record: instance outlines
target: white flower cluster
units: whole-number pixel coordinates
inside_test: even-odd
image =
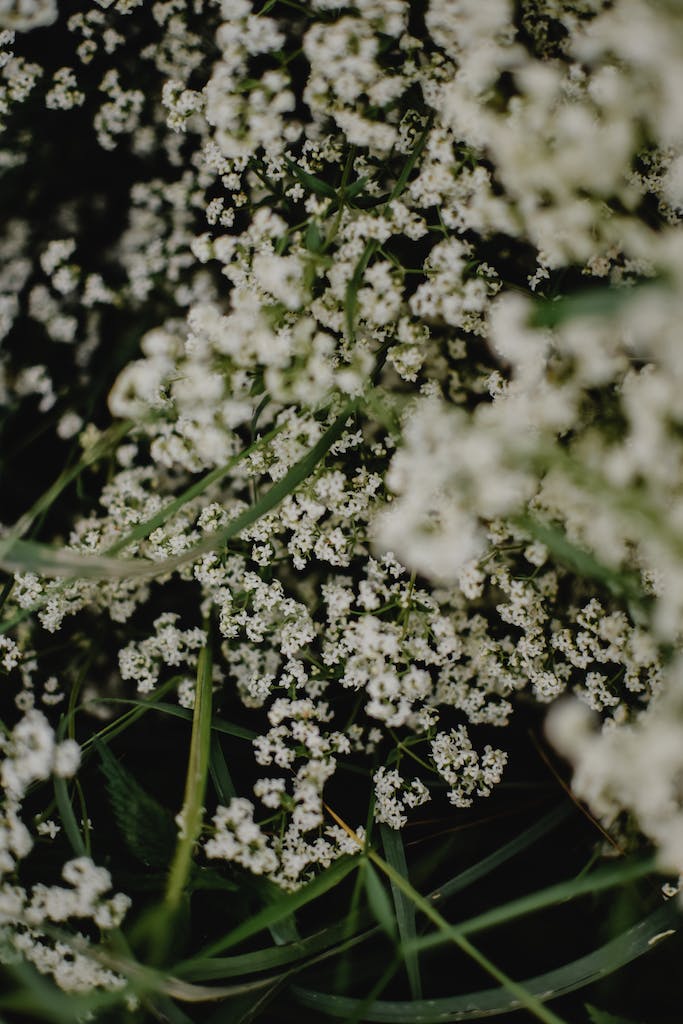
[[[73,739],[58,741],[44,713],[31,708],[18,722],[9,735],[0,737],[2,802],[0,810],[0,959],[20,953],[41,972],[52,975],[59,986],[67,991],[86,991],[96,987],[113,988],[122,987],[124,980],[87,955],[88,940],[81,934],[79,950],[45,935],[45,927],[75,919],[81,922],[91,920],[103,931],[118,927],[131,903],[130,898],[122,893],[106,896],[112,885],[110,873],[84,855],[63,864],[62,877],[69,887],[36,883],[28,891],[15,881],[20,864],[32,852],[34,840],[22,817],[22,803],[35,784],[55,778],[71,778],[76,774],[80,761],[80,748]],[[54,837],[59,830],[54,822],[42,821],[37,826],[37,833]]]
[[[10,417],[45,415],[61,451],[92,453],[106,407],[127,432],[79,482],[72,515],[35,524],[102,577],[45,579],[30,561],[1,599],[16,639],[0,639],[0,665],[15,683],[21,719],[3,742],[3,864],[10,873],[31,847],[19,806],[28,785],[78,768],[77,748],[58,742],[37,701],[58,715],[65,692],[130,685],[149,697],[174,680],[180,705],[193,709],[198,654],[212,635],[214,708],[252,731],[257,780],[217,811],[202,851],[294,889],[358,843],[326,817],[325,803],[352,770],[373,793],[376,821],[401,829],[414,809],[445,792],[455,810],[489,795],[501,779],[509,754],[489,741],[492,729],[513,728],[516,706],[572,693],[606,722],[601,735],[556,726],[551,735],[578,764],[575,788],[607,822],[632,809],[668,864],[682,870],[675,744],[683,721],[675,674],[666,665],[683,641],[683,361],[679,337],[683,308],[683,8],[666,0],[430,0],[418,14],[408,0],[314,0],[308,5],[234,0],[155,3],[143,14],[138,0],[71,5],[68,16],[49,2],[0,0],[0,169],[17,197],[0,236],[0,400]],[[51,922],[82,917],[117,923],[127,898],[104,898],[112,879],[80,862],[74,890],[35,888],[16,899],[17,933],[44,950],[29,954],[42,970],[58,948],[32,934],[31,909],[42,900]],[[53,206],[23,180],[43,161],[21,119],[29,96],[45,117],[44,152],[55,154],[63,125],[77,157],[60,147],[77,184],[55,177]],[[67,43],[47,57],[27,29],[53,22]],[[147,563],[148,577],[113,568],[103,555]],[[97,985],[83,964],[65,985]],[[638,778],[636,770],[661,733],[661,749]]]
[[[680,875],[683,871],[683,802],[680,785],[682,767],[683,703],[682,668],[679,660],[670,667],[659,695],[632,723],[617,725],[611,722],[601,729],[594,716],[578,702],[559,702],[548,717],[547,728],[550,739],[574,765],[572,787],[579,798],[583,799],[606,826],[620,835],[624,812],[633,813],[643,833],[656,844],[662,869]]]

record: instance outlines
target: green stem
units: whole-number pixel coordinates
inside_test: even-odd
[[[208,639],[198,658],[197,682],[184,801],[181,813],[182,827],[168,879],[164,903],[170,913],[175,913],[178,907],[190,873],[194,848],[201,829],[209,762],[212,709],[212,657]]]
[[[404,877],[373,850],[368,848],[366,854],[400,891],[401,890],[444,936],[451,941],[502,985],[529,1011],[546,1024],[567,1024],[563,1020],[543,1004],[540,999],[509,977],[468,941],[458,928],[448,923],[426,898],[421,895]]]

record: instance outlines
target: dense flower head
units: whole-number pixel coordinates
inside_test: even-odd
[[[0,669],[7,675],[12,717],[0,739],[0,913],[3,941],[70,992],[125,984],[81,936],[67,970],[52,925],[89,921],[105,932],[119,927],[132,901],[90,853],[62,860],[62,884],[24,883],[22,861],[59,835],[52,808],[31,824],[23,804],[45,782],[75,778],[99,715],[111,718],[111,744],[130,709],[155,701],[170,717],[199,719],[208,698],[217,716],[235,714],[245,776],[219,790],[203,825],[180,814],[180,831],[217,870],[242,870],[294,891],[344,855],[359,854],[372,822],[398,832],[429,802],[442,814],[458,814],[495,792],[515,754],[505,745],[521,709],[567,701],[550,715],[549,737],[575,765],[574,789],[616,836],[631,810],[667,867],[683,873],[680,795],[680,656],[683,601],[683,358],[679,336],[683,307],[683,8],[668,0],[488,0],[255,2],[101,0],[60,10],[52,0],[0,0],[0,172],[13,202],[0,234],[0,401],[13,425],[38,416],[78,485],[71,514],[9,509],[0,539],[2,568],[15,572],[3,597]],[[346,829],[331,821],[326,799],[361,774],[365,788]],[[62,130],[74,150],[45,194],[34,184],[59,152]]]

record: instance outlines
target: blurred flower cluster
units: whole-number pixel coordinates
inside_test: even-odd
[[[199,655],[211,640],[214,709],[249,725],[236,795],[207,814],[199,855],[240,866],[293,890],[358,844],[325,814],[325,798],[349,769],[365,771],[365,802],[347,812],[360,838],[369,819],[399,830],[427,802],[453,814],[492,792],[510,759],[506,739],[520,707],[554,702],[549,736],[576,765],[576,792],[618,837],[632,811],[669,870],[683,873],[683,729],[678,662],[683,608],[683,109],[683,9],[677,0],[353,0],[267,0],[107,0],[58,6],[51,0],[0,0],[0,169],[11,200],[0,236],[0,398],[10,417],[39,417],[68,458],[105,461],[67,517],[40,534],[77,568],[57,579],[39,562],[21,566],[4,598],[0,661],[14,705],[0,744],[4,801],[0,815],[0,928],[8,955],[20,951],[67,989],[117,986],[121,979],[81,951],[65,972],[51,925],[69,920],[115,929],[130,903],[89,855],[60,861],[68,888],[22,881],[34,844],[58,843],[59,827],[47,813],[21,817],[24,794],[42,780],[74,776],[92,716],[65,734],[82,694],[105,715],[104,697],[167,694],[192,713]],[[108,447],[107,417],[122,428]],[[74,152],[60,155],[62,130]]]

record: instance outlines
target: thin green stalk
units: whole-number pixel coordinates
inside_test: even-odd
[[[523,986],[509,977],[468,941],[458,928],[445,920],[428,899],[422,896],[400,872],[395,869],[359,838],[349,827],[327,804],[326,809],[338,824],[364,848],[364,853],[387,877],[393,885],[407,896],[415,905],[435,926],[442,935],[457,946],[504,987],[527,1009],[545,1024],[567,1024]]]
[[[181,813],[182,827],[168,879],[165,897],[165,907],[174,914],[178,907],[189,876],[195,844],[201,829],[209,764],[212,708],[212,658],[209,638],[200,652],[197,671],[197,682],[184,801]]]
[[[520,1003],[545,1024],[567,1024],[534,995],[503,972],[475,947],[470,942],[458,929],[447,922],[428,900],[423,897],[402,875],[386,862],[372,849],[367,849],[367,855],[397,888],[401,890],[444,936],[451,941],[509,991]]]
[[[68,485],[82,473],[84,469],[96,462],[129,433],[134,425],[132,420],[125,420],[110,427],[91,448],[87,449],[80,460],[76,464],[62,472],[50,487],[40,496],[29,510],[21,516],[2,539],[0,543],[0,557],[10,550],[16,541],[25,535],[38,517],[49,509],[56,499]]]
[[[48,545],[17,541],[8,552],[0,553],[0,567],[23,571],[34,571],[42,575],[53,575],[74,578],[118,578],[155,577],[173,571],[205,554],[220,548],[276,506],[307,478],[342,434],[348,421],[360,404],[359,398],[349,402],[312,448],[279,480],[254,503],[224,526],[182,553],[157,562],[143,558],[117,559],[102,555],[85,555],[75,552],[53,548]],[[0,625],[0,633],[7,631],[47,601],[52,594]]]

